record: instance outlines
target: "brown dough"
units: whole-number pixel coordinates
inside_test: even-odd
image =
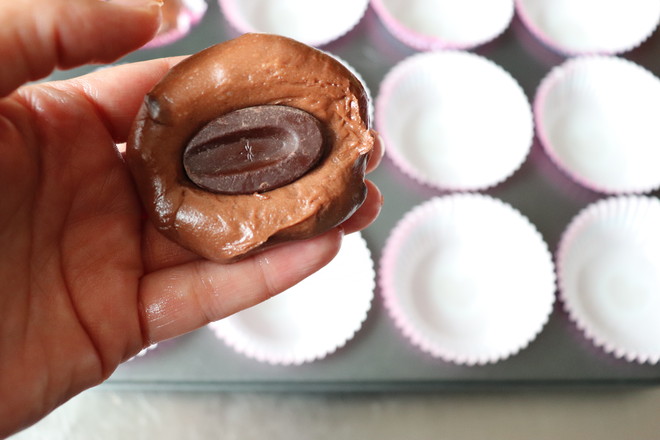
[[[367,96],[360,82],[340,62],[320,51],[288,38],[265,34],[248,34],[211,47],[186,59],[172,69],[146,97],[135,121],[127,145],[127,161],[136,182],[140,196],[151,220],[161,232],[174,241],[202,256],[220,262],[231,262],[262,249],[288,241],[310,238],[331,229],[351,216],[364,201],[366,194],[364,175],[368,157],[374,146],[375,134],[369,127]],[[316,117],[323,124],[327,154],[316,167],[291,184],[259,194],[235,195],[213,194],[194,185],[186,176],[182,162],[183,150],[190,139],[208,122],[231,111],[257,105],[285,105],[301,109]]]

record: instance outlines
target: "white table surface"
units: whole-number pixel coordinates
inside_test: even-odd
[[[433,394],[333,394],[185,393],[91,390],[76,397],[34,426],[14,436],[12,440],[28,440],[182,439],[364,439],[413,439],[418,438],[457,439],[619,439],[660,439],[660,386],[655,388],[566,390],[548,389],[437,393]]]

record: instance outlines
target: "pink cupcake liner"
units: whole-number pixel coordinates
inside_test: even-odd
[[[588,206],[574,218],[564,232],[557,251],[557,271],[560,297],[570,318],[588,339],[607,353],[631,362],[657,364],[660,360],[660,264],[660,201],[655,198],[640,196],[619,196],[599,201]]]
[[[465,0],[461,1],[425,0],[371,0],[372,6],[387,29],[397,38],[405,44],[415,49],[423,51],[442,49],[470,49],[491,41],[503,33],[509,25],[514,13],[513,0]]]
[[[533,35],[549,48],[568,56],[583,55],[612,55],[632,50],[648,39],[655,31],[660,20],[660,2],[643,0],[612,0],[608,1],[592,0],[516,0],[516,10],[521,20]]]
[[[312,46],[319,46],[327,44],[343,36],[353,29],[361,20],[368,6],[368,0],[276,0],[219,0],[220,7],[230,24],[241,33],[255,32],[276,34],[289,37]]]
[[[239,353],[258,361],[274,365],[298,365],[319,360],[335,352],[351,340],[361,327],[371,306],[375,284],[375,274],[373,261],[366,243],[358,232],[345,237],[340,252],[327,266],[295,286],[263,303],[208,325],[218,338]]]
[[[403,60],[389,71],[382,82],[376,102],[376,126],[388,147],[387,152],[392,160],[405,173],[417,181],[443,190],[460,191],[482,190],[497,185],[512,175],[524,162],[531,148],[534,130],[531,106],[522,88],[508,72],[486,58],[468,52],[447,51],[416,54]]]
[[[150,48],[161,47],[172,43],[182,38],[188,34],[192,28],[200,22],[205,14],[208,7],[206,0],[165,0],[162,10],[162,20],[161,27],[156,36],[148,43],[143,47]]]
[[[381,262],[379,282],[386,307],[395,324],[411,343],[432,356],[457,364],[480,365],[501,361],[519,352],[533,341],[548,321],[554,304],[555,276],[551,253],[538,231],[523,215],[506,203],[488,196],[473,194],[457,194],[432,199],[413,209],[399,222],[386,242]]]
[[[546,152],[557,166],[578,183],[597,192],[608,194],[645,193],[660,188],[660,175],[657,171],[660,160],[660,132],[657,128],[660,117],[660,80],[641,66],[617,57],[588,56],[574,58],[555,68],[543,79],[537,91],[533,106],[538,136]]]

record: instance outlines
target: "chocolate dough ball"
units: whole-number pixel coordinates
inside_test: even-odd
[[[367,197],[364,175],[368,157],[374,146],[375,134],[369,127],[367,95],[359,80],[339,62],[325,53],[290,39],[269,34],[247,34],[211,47],[188,58],[177,65],[148,93],[133,125],[127,145],[127,161],[150,219],[164,235],[201,256],[220,262],[231,262],[263,249],[288,241],[310,238],[331,229],[351,216]]]

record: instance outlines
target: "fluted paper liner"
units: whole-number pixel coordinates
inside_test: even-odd
[[[643,0],[516,0],[516,8],[518,15],[532,34],[547,46],[556,51],[569,56],[593,54],[611,55],[629,51],[640,45],[654,33],[660,20],[660,2]]]
[[[539,232],[523,215],[506,203],[490,197],[476,194],[457,194],[429,200],[410,211],[398,224],[387,241],[381,263],[379,280],[386,307],[397,326],[414,345],[433,356],[451,362],[470,365],[494,363],[514,355],[535,339],[548,320],[554,301],[555,283],[554,268],[551,255]]]
[[[402,42],[418,50],[457,49],[471,49],[491,41],[500,35],[508,28],[514,13],[514,4],[512,0],[371,0],[372,6],[387,29]]]
[[[611,56],[588,56],[571,59],[551,71],[542,81],[534,101],[534,109],[538,135],[546,151],[556,164],[577,182],[593,190],[608,194],[645,193],[660,188],[660,174],[657,167],[660,162],[660,79],[644,68],[630,61]]]
[[[220,7],[229,22],[234,28],[243,33],[252,32],[271,33],[285,36],[313,46],[324,45],[341,37],[353,29],[361,20],[368,5],[368,0],[232,0],[219,0]]]
[[[561,299],[570,317],[592,342],[614,356],[639,363],[657,363],[660,359],[660,246],[660,203],[659,199],[642,196],[619,196],[595,202],[579,213],[572,221],[564,233],[557,250],[557,268]]]
[[[447,51],[417,54],[405,59],[388,72],[382,83],[376,102],[376,126],[384,140],[389,156],[402,171],[417,181],[440,189],[466,191],[479,190],[494,186],[511,176],[525,160],[530,150],[533,137],[533,118],[530,104],[523,90],[510,74],[488,59],[468,52]]]

